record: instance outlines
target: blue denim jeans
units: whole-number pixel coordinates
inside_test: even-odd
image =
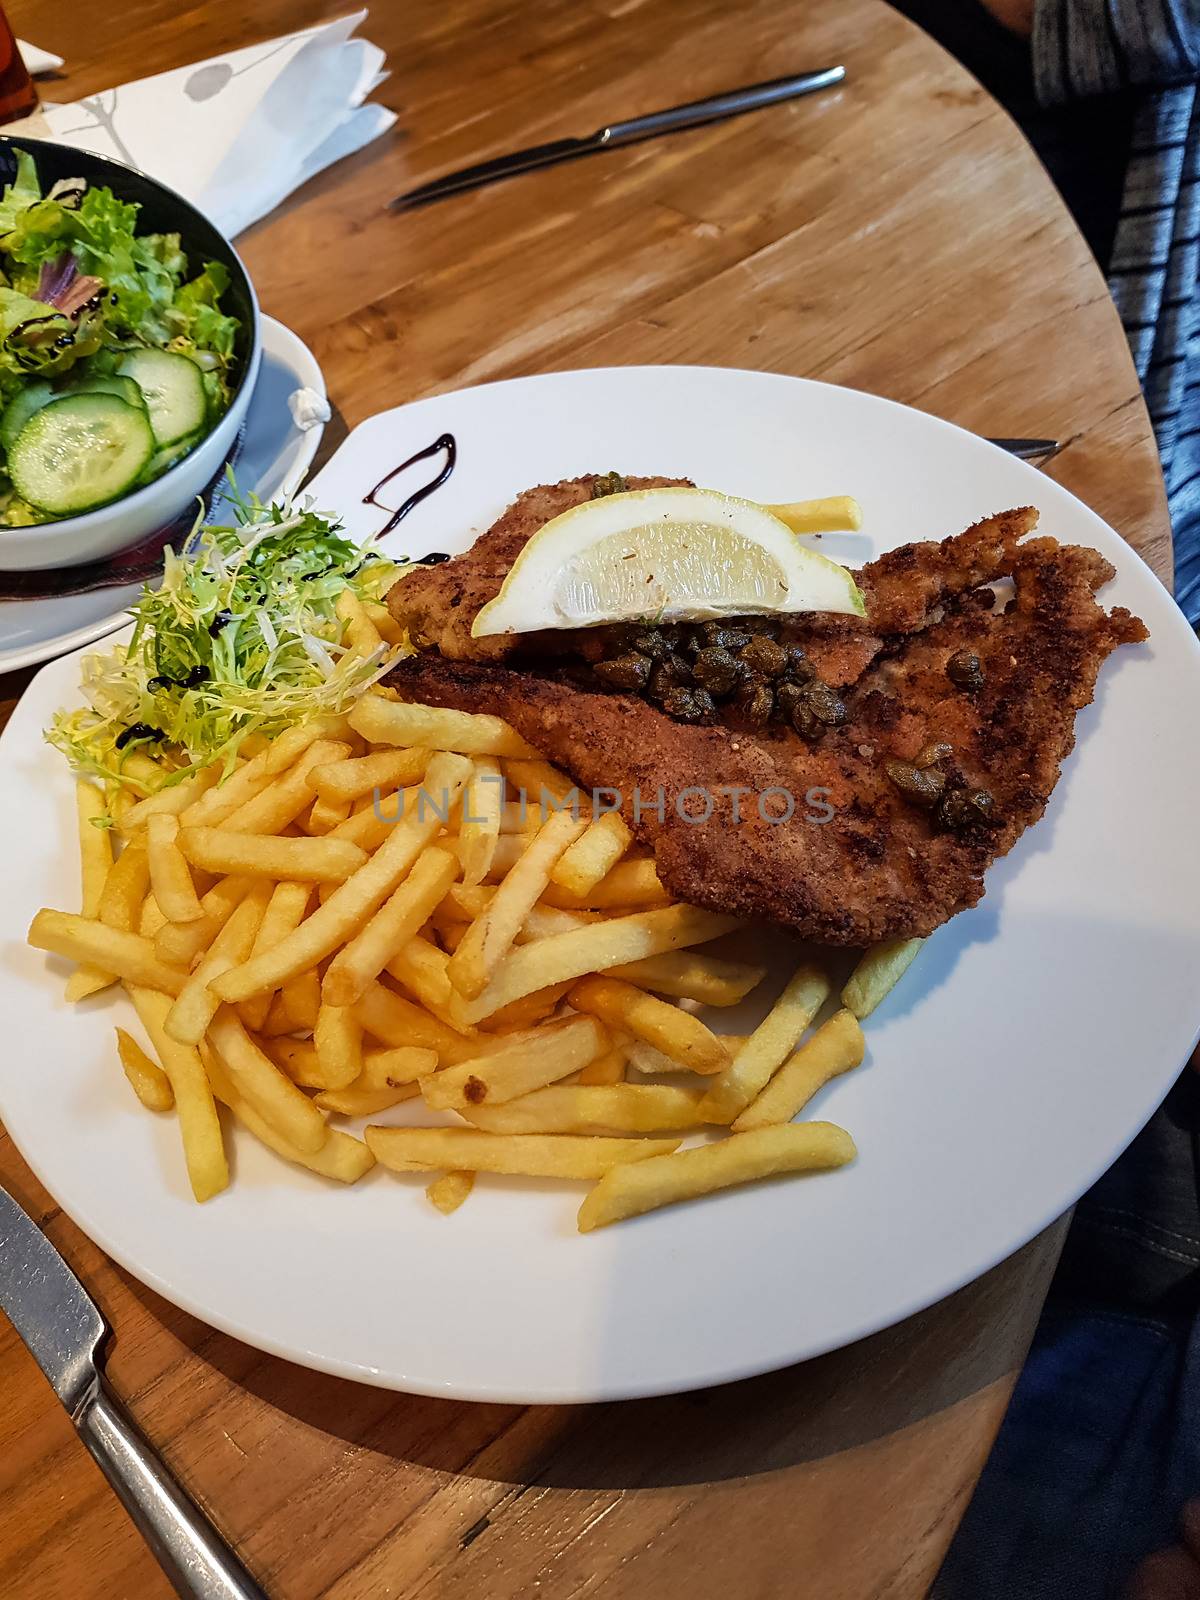
[[[1046,1309],[992,1455],[933,1590],[934,1600],[1118,1600],[1142,1557],[1172,1542],[1179,1508],[1200,1490],[1200,1216],[1196,1160],[1200,1122],[1200,1077],[1189,1071],[1129,1149],[1079,1204]]]

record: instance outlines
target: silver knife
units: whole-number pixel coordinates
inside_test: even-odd
[[[83,1440],[176,1589],[187,1600],[268,1600],[263,1592],[137,1430],[104,1379],[100,1364],[108,1330],[100,1312],[53,1245],[4,1188],[0,1188],[0,1305],[48,1379]]]
[[[408,210],[446,196],[477,188],[516,174],[713,121],[720,120],[839,84],[845,77],[845,67],[838,66],[770,80],[603,127],[586,137],[558,140],[504,155],[451,173],[398,196],[389,204],[392,211]]]

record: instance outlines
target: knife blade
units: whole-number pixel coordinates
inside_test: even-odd
[[[668,133],[727,118],[836,85],[845,79],[845,67],[839,66],[782,77],[601,127],[586,137],[555,140],[465,167],[401,194],[390,202],[389,209],[395,211],[409,210],[447,196],[483,186],[517,174]]]
[[[0,1187],[0,1304],[70,1416],[79,1434],[178,1592],[186,1600],[267,1600],[266,1596],[140,1434],[110,1388],[101,1369],[101,1353],[109,1330],[98,1308],[52,1243],[4,1188]]]

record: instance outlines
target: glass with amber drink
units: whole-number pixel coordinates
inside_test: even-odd
[[[0,123],[7,123],[28,115],[37,106],[37,92],[19,51],[12,29],[1,7],[0,10]]]

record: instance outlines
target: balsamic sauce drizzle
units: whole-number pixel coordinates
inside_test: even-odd
[[[378,506],[387,512],[387,507],[381,506],[376,496],[390,481],[418,462],[444,452],[446,459],[439,473],[431,480],[410,494],[395,511],[389,513],[389,520],[375,537],[381,538],[393,531],[414,508],[446,482],[454,470],[457,460],[457,443],[453,434],[446,432],[437,438],[432,444],[417,452],[386,475],[363,498],[363,503]],[[437,564],[449,559],[448,553],[432,552],[419,560],[421,565]],[[411,558],[401,556],[393,558],[400,565]]]

